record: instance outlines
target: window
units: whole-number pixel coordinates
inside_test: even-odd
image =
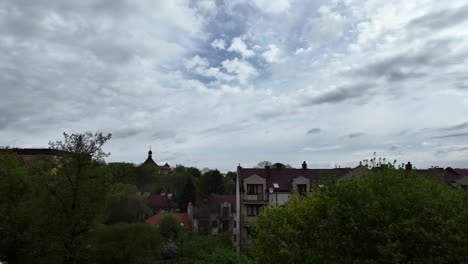
[[[222,209],[222,214],[224,218],[229,217],[229,208],[228,206],[224,206]]]
[[[237,240],[237,236],[235,234],[233,238],[234,242],[238,241]]]
[[[229,231],[229,222],[230,221],[227,220],[223,221],[223,231]]]
[[[305,184],[297,184],[297,188],[299,193],[303,195],[305,195],[307,192],[307,185]]]
[[[236,228],[236,221],[234,221],[233,224],[233,228]]]
[[[248,195],[263,194],[263,185],[261,184],[247,184],[247,193]]]
[[[250,216],[256,216],[258,215],[260,211],[261,205],[247,205],[247,215]]]

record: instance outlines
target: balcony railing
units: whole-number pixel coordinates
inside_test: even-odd
[[[268,202],[268,198],[267,194],[263,193],[257,194],[248,194],[248,193],[243,195],[243,201],[246,202]]]

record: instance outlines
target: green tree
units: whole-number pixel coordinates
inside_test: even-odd
[[[196,188],[194,184],[191,176],[188,176],[187,180],[181,193],[177,198],[178,205],[182,212],[186,212],[188,205],[189,202],[192,202],[194,205],[196,202]]]
[[[236,182],[237,174],[234,172],[227,172],[223,179],[224,183],[224,193],[227,194],[235,194],[236,188]]]
[[[27,201],[27,195],[29,192],[29,187],[27,183],[27,171],[18,158],[12,153],[7,153],[3,152],[0,156],[0,192],[1,196],[0,201],[0,255],[1,259],[10,263],[16,263],[20,261],[22,253],[22,249],[24,249],[23,242],[24,231],[27,227],[27,218],[23,216],[21,211]]]
[[[199,186],[199,194],[202,199],[206,199],[207,198],[212,194],[223,194],[224,192],[224,183],[222,174],[217,170],[209,170],[202,175],[200,179]]]
[[[64,141],[49,142],[51,148],[63,151],[56,161],[56,168],[49,176],[47,187],[50,194],[49,199],[49,203],[55,210],[54,216],[56,219],[56,230],[63,237],[64,253],[64,262],[73,264],[78,262],[85,257],[86,251],[86,239],[88,234],[99,221],[102,220],[110,178],[108,171],[102,160],[105,157],[109,155],[102,150],[102,146],[111,138],[111,134],[105,135],[99,133],[93,134],[89,132],[83,134],[73,134],[69,135],[64,133]]]
[[[195,261],[196,264],[245,264],[249,263],[247,257],[243,255],[236,252],[235,250],[231,249],[222,249],[219,248],[214,250],[211,254],[207,254],[203,256],[200,260]]]
[[[258,263],[442,263],[464,263],[468,262],[468,206],[465,193],[459,190],[455,190],[436,180],[414,174],[407,175],[401,170],[387,169],[385,167],[373,174],[328,185],[323,188],[315,188],[307,197],[293,196],[284,208],[266,208],[261,214],[255,229],[254,246],[254,254]]]
[[[149,225],[140,223],[140,224],[135,223],[133,224],[119,224],[99,227],[93,234],[94,239],[92,240],[91,247],[90,259],[92,263],[134,264],[145,264],[150,263],[159,257],[160,243],[159,234]]]
[[[198,260],[201,260],[212,253],[214,251],[218,249],[222,249],[233,250],[232,245],[230,238],[226,235],[211,236],[192,233],[184,233],[181,244],[178,251],[177,258],[177,263],[182,264],[186,264],[193,263]]]
[[[164,215],[164,216],[161,220],[157,228],[159,233],[164,240],[176,240],[180,237],[182,230],[180,224],[174,214],[170,213],[168,213]]]
[[[116,162],[118,163],[109,163],[107,166],[112,176],[112,181],[115,183],[119,183],[136,185],[137,183],[136,169],[134,165],[130,163]]]

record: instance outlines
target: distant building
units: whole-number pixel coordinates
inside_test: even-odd
[[[152,156],[152,152],[151,147],[150,150],[148,152],[148,156],[146,160],[140,165],[142,166],[146,166],[157,169],[158,170],[162,173],[164,174],[168,174],[172,169],[170,165],[167,163],[166,162],[163,166],[159,166],[153,159]]]
[[[146,203],[148,207],[152,210],[153,214],[157,214],[157,213],[165,211],[165,212],[178,210],[178,204],[174,201],[172,199],[172,195],[169,194],[165,195],[151,194],[146,197]]]
[[[223,233],[227,233],[231,235],[231,238],[234,244],[237,239],[235,230],[237,229],[236,214],[236,195],[224,195],[212,194],[205,205],[193,208],[193,231],[198,233],[216,235]]]
[[[66,153],[66,152],[60,150],[44,148],[12,148],[10,149],[0,149],[0,153],[10,153],[15,154],[23,160],[25,161],[29,161],[34,159],[41,158],[52,159],[52,158],[60,155]]]

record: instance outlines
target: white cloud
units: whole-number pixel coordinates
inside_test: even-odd
[[[249,79],[254,76],[258,75],[257,71],[252,65],[245,61],[240,61],[236,58],[235,58],[231,60],[226,60],[222,62],[223,67],[230,73],[236,74],[238,81],[242,84],[246,84],[248,80]]]
[[[234,80],[235,77],[228,74],[223,73],[219,68],[214,67],[210,67],[210,65],[207,59],[206,58],[202,58],[198,55],[194,55],[191,59],[185,61],[184,64],[187,69],[192,71],[192,72],[202,76],[215,78],[216,79],[222,81],[229,81]]]
[[[227,51],[232,52],[237,52],[241,54],[243,58],[247,58],[251,57],[255,55],[255,52],[252,50],[248,49],[247,45],[244,41],[243,38],[245,38],[244,36],[234,37],[233,39],[230,46],[227,50]]]
[[[272,45],[267,46],[270,48],[268,50],[262,53],[262,56],[267,62],[272,63],[276,63],[281,61],[281,52],[279,48],[272,44]]]
[[[266,13],[278,14],[281,13],[285,12],[289,10],[291,4],[290,4],[289,0],[277,0],[273,1],[269,0],[253,0],[253,4],[262,11]]]
[[[215,39],[211,44],[212,47],[215,48],[222,50],[224,50],[226,45],[225,41],[223,40],[225,39]]]

